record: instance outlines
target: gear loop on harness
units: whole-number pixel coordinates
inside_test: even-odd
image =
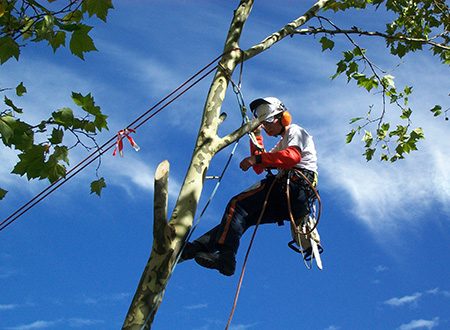
[[[293,226],[297,227],[292,211],[291,198],[290,200],[289,185],[290,177],[295,174],[300,176],[306,183],[308,188],[313,192],[313,195],[308,197],[310,203],[311,205],[316,199],[318,203],[319,209],[317,215],[316,220],[313,226],[310,230],[305,232],[301,232],[301,234],[306,236],[311,234],[317,227],[319,223],[322,210],[322,204],[320,196],[318,191],[315,186],[315,182],[311,182],[308,178],[302,171],[301,169],[291,169],[287,175],[287,180],[286,190],[288,209],[291,222]],[[310,205],[310,212],[312,211],[313,207]]]

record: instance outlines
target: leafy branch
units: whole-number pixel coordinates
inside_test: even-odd
[[[433,41],[439,38],[442,38],[449,35],[448,31],[438,34],[426,39],[422,38],[418,38],[410,37],[398,34],[396,35],[391,35],[384,33],[376,31],[368,31],[362,30],[358,27],[355,26],[350,29],[328,29],[321,27],[309,27],[305,29],[297,30],[293,33],[296,34],[308,35],[325,34],[333,35],[340,34],[346,34],[344,35],[356,34],[359,36],[380,37],[392,41],[400,41],[420,43],[425,45],[427,44],[440,49],[444,51],[450,51],[450,47],[444,42],[441,43]]]
[[[413,111],[408,107],[409,96],[412,92],[412,87],[406,86],[401,92],[396,88],[393,75],[388,74],[369,59],[364,48],[360,47],[347,31],[341,29],[328,18],[321,16],[316,16],[320,24],[319,28],[308,29],[308,31],[332,31],[344,35],[355,48],[351,50],[343,52],[343,59],[338,62],[336,73],[332,76],[333,80],[344,72],[347,77],[347,82],[354,81],[361,87],[370,92],[375,89],[381,94],[382,106],[378,116],[372,117],[373,106],[371,106],[365,117],[358,117],[350,119],[350,124],[360,124],[347,134],[346,142],[350,143],[356,134],[363,134],[362,140],[365,149],[364,156],[368,161],[372,159],[380,144],[383,151],[380,156],[381,160],[392,162],[404,158],[404,154],[416,150],[418,141],[425,137],[421,128],[412,128],[411,116]],[[401,110],[400,119],[406,122],[398,124],[395,128],[391,128],[391,124],[385,121],[388,101]],[[334,49],[334,42],[325,35],[320,40],[322,51]],[[323,26],[324,21],[334,29],[328,29]],[[375,132],[370,129],[371,125],[376,125]],[[366,74],[367,68],[371,74]],[[362,62],[363,68],[359,69]]]
[[[2,0],[0,3],[0,65],[14,57],[18,60],[20,55],[20,47],[24,47],[28,41],[35,42],[47,41],[54,51],[62,46],[66,46],[66,38],[70,36],[69,47],[71,52],[79,58],[84,59],[84,53],[97,50],[93,41],[89,34],[93,27],[83,23],[85,16],[91,17],[95,16],[105,22],[108,11],[113,8],[112,4],[112,0],[71,0],[60,8],[52,1],[46,6],[34,0],[18,0],[6,1]]]
[[[4,104],[8,107],[0,113],[0,137],[5,147],[16,150],[19,160],[12,170],[12,173],[22,176],[26,176],[28,180],[35,179],[46,179],[51,183],[65,176],[67,171],[66,167],[69,163],[69,151],[79,145],[83,146],[88,150],[99,147],[94,138],[102,129],[107,129],[106,117],[95,103],[94,99],[91,94],[83,95],[79,93],[72,93],[72,99],[86,114],[82,117],[76,116],[71,108],[62,108],[52,112],[51,117],[34,126],[19,119],[23,113],[23,109],[19,107],[9,98],[5,95]],[[65,132],[69,132],[75,137],[75,141],[71,147],[65,141]],[[20,97],[26,93],[26,89],[21,82],[16,89],[16,95]],[[0,189],[0,200],[6,195],[6,190]],[[90,141],[90,146],[85,140]]]

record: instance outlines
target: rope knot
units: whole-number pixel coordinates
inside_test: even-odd
[[[117,155],[117,150],[122,158],[123,156],[123,138],[127,138],[130,143],[130,144],[135,151],[139,151],[141,149],[130,135],[131,133],[135,133],[136,131],[135,130],[130,128],[126,128],[119,131],[118,131],[117,135],[117,139],[116,146],[113,152],[113,156]]]

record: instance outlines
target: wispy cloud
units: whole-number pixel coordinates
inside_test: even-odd
[[[253,323],[251,324],[241,324],[231,325],[230,328],[232,330],[245,330],[254,328],[258,326],[258,323]]]
[[[11,277],[17,273],[15,270],[2,267],[0,267],[0,279],[6,279]]]
[[[439,324],[439,319],[440,318],[436,317],[431,320],[423,320],[425,319],[413,320],[407,324],[403,324],[397,329],[401,330],[405,330],[424,329],[432,329],[438,326]]]
[[[440,295],[447,298],[450,298],[450,291],[448,290],[442,290],[439,288],[434,288],[426,291],[427,294],[436,295]]]
[[[85,296],[81,298],[80,302],[83,304],[91,305],[95,305],[103,303],[114,303],[122,301],[128,299],[131,295],[128,293],[111,293],[113,294],[109,294],[98,296],[92,297],[94,296]]]
[[[60,319],[51,321],[39,320],[26,324],[19,325],[11,327],[7,327],[3,329],[10,330],[26,330],[45,329],[58,327],[59,328],[78,328],[89,327],[105,323],[103,320],[88,319],[80,318],[72,318],[68,319]]]
[[[375,272],[379,273],[383,272],[388,271],[389,268],[383,265],[379,265],[375,267]]]
[[[409,304],[417,304],[417,302],[423,294],[418,292],[411,295],[409,295],[401,297],[395,297],[385,301],[384,303],[391,306],[397,307]]]
[[[90,319],[76,318],[72,318],[67,320],[67,324],[69,327],[76,328],[87,327],[96,325],[103,324],[106,322],[102,320]]]
[[[0,304],[0,311],[13,310],[19,307],[19,305],[15,304]]]
[[[323,330],[338,330],[342,328],[340,327],[335,325],[331,325],[326,328]]]
[[[193,310],[204,309],[208,307],[208,304],[204,303],[200,304],[198,304],[192,305],[184,306],[184,309],[191,310]]]
[[[10,327],[5,328],[5,329],[10,330],[25,330],[44,329],[54,327],[61,324],[62,320],[50,321],[39,320],[28,324],[24,324],[16,326]]]

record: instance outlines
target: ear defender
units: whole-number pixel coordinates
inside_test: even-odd
[[[286,127],[290,125],[292,121],[292,119],[291,114],[287,111],[283,111],[281,118],[281,123],[283,127]]]

